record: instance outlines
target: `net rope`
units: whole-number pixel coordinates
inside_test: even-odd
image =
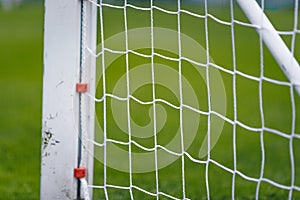
[[[186,193],[185,158],[195,163],[205,165],[205,174],[206,196],[208,199],[212,196],[209,184],[209,165],[213,164],[232,175],[231,196],[234,200],[236,191],[235,184],[237,175],[246,180],[256,183],[255,198],[259,200],[260,188],[262,183],[264,182],[281,189],[288,191],[288,198],[292,200],[294,191],[300,192],[300,185],[295,185],[295,154],[293,144],[293,139],[300,139],[300,133],[296,132],[296,117],[297,113],[296,108],[295,98],[299,98],[295,92],[291,83],[287,81],[278,80],[266,76],[264,72],[264,54],[260,53],[260,72],[259,76],[250,75],[237,69],[236,47],[235,34],[235,26],[239,25],[259,30],[261,27],[235,19],[234,12],[234,4],[233,0],[230,1],[230,21],[225,21],[208,12],[208,0],[204,0],[204,15],[203,15],[181,8],[181,0],[177,1],[178,10],[174,11],[154,5],[153,0],[150,1],[150,7],[142,7],[129,3],[125,0],[123,5],[117,5],[105,3],[101,1],[89,0],[84,3],[98,7],[99,19],[98,23],[101,45],[99,51],[94,50],[85,45],[82,48],[95,58],[101,58],[102,66],[105,66],[105,54],[108,53],[125,56],[126,64],[126,97],[123,97],[108,93],[106,86],[106,74],[105,67],[102,67],[102,76],[103,96],[97,97],[90,92],[83,94],[84,98],[92,99],[97,103],[103,103],[103,143],[88,139],[83,135],[84,139],[83,143],[90,143],[104,149],[104,155],[103,162],[106,163],[107,155],[107,143],[123,145],[128,147],[129,161],[129,186],[114,185],[107,182],[107,167],[104,165],[103,178],[103,185],[95,185],[90,183],[82,185],[95,189],[103,189],[105,198],[109,199],[108,188],[113,188],[121,190],[128,190],[131,199],[135,199],[132,190],[133,188],[147,195],[153,196],[157,199],[162,196],[172,199],[190,199]],[[157,115],[155,107],[159,102],[169,106],[174,109],[178,110],[180,114],[180,122],[181,152],[175,152],[157,143],[156,134],[154,134],[154,148],[149,148],[144,146],[133,139],[131,132],[131,124],[129,119],[127,122],[129,142],[125,142],[112,139],[107,136],[107,97],[116,100],[126,102],[127,106],[127,117],[130,119],[130,100],[142,105],[153,105],[154,127],[154,133],[156,133],[156,115]],[[230,168],[211,158],[209,150],[205,160],[194,157],[184,149],[184,137],[183,133],[182,116],[183,109],[187,109],[200,115],[204,115],[208,117],[207,124],[208,133],[210,132],[210,118],[213,114],[233,126],[232,134],[233,154],[233,168]],[[209,68],[214,68],[233,77],[232,85],[233,93],[233,120],[223,114],[213,110],[210,101],[210,85],[207,81],[208,101],[208,111],[198,109],[184,103],[182,95],[182,72],[181,63],[184,61],[192,63],[198,67],[206,69],[206,77],[209,81]],[[292,112],[291,127],[291,132],[286,132],[270,127],[265,124],[265,119],[263,103],[263,82],[290,87],[290,95]],[[265,131],[289,140],[289,151],[291,167],[291,183],[288,185],[283,184],[264,176],[266,154],[265,150],[264,135]],[[182,27],[180,17],[181,12],[194,17],[204,19],[205,25],[205,36],[207,63],[201,63],[186,57],[181,54],[181,44],[180,35]],[[237,163],[237,127],[241,127],[252,132],[256,132],[260,135],[261,161],[261,165],[259,178],[250,176],[238,170]],[[252,126],[238,119],[237,104],[237,84],[236,79],[237,75],[258,82],[259,87],[259,106],[261,122],[261,127]],[[154,23],[153,10],[157,10],[167,14],[177,16],[178,48],[178,58],[174,58],[154,51],[154,40],[153,31]],[[178,62],[178,74],[180,101],[178,106],[166,100],[155,97],[155,81],[154,58],[156,56],[171,61]],[[141,53],[129,48],[128,41],[127,8],[129,8],[139,11],[150,11],[151,49],[151,55]],[[217,23],[230,27],[231,36],[232,54],[233,71],[222,66],[211,62],[209,58],[210,50],[208,27],[208,20],[212,20]],[[130,94],[129,61],[128,57],[129,53],[142,57],[151,59],[152,99],[152,101],[143,101]],[[158,169],[158,163],[157,152],[159,148],[175,156],[181,157],[181,171],[182,197],[176,197],[160,190]],[[134,184],[132,176],[132,145],[148,152],[154,152],[155,158],[155,192],[148,191]],[[125,51],[108,48],[105,45],[103,18],[103,8],[111,8],[123,10],[124,16],[125,42]],[[296,43],[296,36],[299,37],[300,31],[298,28],[298,15],[299,3],[295,0],[294,11],[294,21],[293,30],[289,31],[277,30],[278,34],[292,37],[290,50],[294,55]],[[259,50],[263,53],[263,41],[259,32]],[[208,134],[208,150],[210,148],[210,134]],[[86,199],[88,197],[86,188],[84,192]],[[264,1],[261,2],[262,8],[264,11]],[[84,122],[80,122],[85,126]]]

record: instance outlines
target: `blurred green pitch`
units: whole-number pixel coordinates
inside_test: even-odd
[[[1,194],[0,199],[39,199],[40,158],[41,123],[42,67],[43,51],[42,47],[43,39],[43,4],[33,5],[22,6],[9,11],[3,11],[0,7],[0,58],[1,62],[0,67],[0,82],[1,86],[0,103],[0,191]]]

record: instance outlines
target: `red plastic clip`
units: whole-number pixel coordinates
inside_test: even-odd
[[[86,83],[77,83],[76,86],[76,92],[81,93],[87,92],[88,90],[88,84]]]
[[[78,168],[74,168],[74,177],[77,178],[84,178],[86,175],[86,168],[82,167]]]

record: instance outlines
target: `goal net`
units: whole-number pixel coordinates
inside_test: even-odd
[[[77,93],[73,95],[72,105],[76,136],[77,169],[86,168],[88,176],[77,176],[78,180],[74,186],[78,198],[111,199],[295,199],[300,198],[300,70],[298,62],[300,58],[300,34],[299,1],[286,1],[284,6],[281,1],[262,0],[258,2],[253,0],[193,1],[175,1],[153,0],[146,1],[128,0],[82,0],[76,9],[80,8],[79,68],[75,74],[78,84]],[[51,132],[49,124],[43,124],[44,133]],[[44,145],[43,157],[49,150],[48,146]]]

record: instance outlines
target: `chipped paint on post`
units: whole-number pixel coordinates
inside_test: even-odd
[[[43,126],[42,137],[42,156],[46,156],[50,154],[48,153],[47,152],[47,148],[50,146],[52,146],[60,143],[60,141],[56,139],[55,138],[55,134],[53,133],[51,128],[47,127],[47,122],[45,121]],[[52,117],[51,119],[53,119]]]

